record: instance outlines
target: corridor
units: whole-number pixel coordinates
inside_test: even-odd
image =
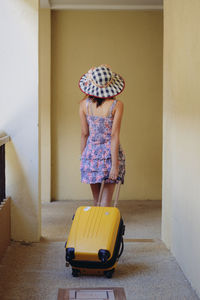
[[[74,213],[77,206],[82,205],[90,205],[90,202],[82,201],[58,201],[42,205],[42,217],[43,221],[42,228],[42,239],[40,243],[35,243],[29,244],[12,242],[7,251],[5,256],[0,265],[0,300],[56,300],[59,288],[117,287],[124,287],[127,300],[169,300],[195,300],[199,299],[193,290],[182,272],[175,259],[167,249],[160,239],[161,205],[161,201],[120,201],[119,206],[126,225],[125,240],[125,249],[116,269],[116,271],[112,279],[101,277],[90,276],[86,277],[73,278],[71,274],[71,269],[65,267],[65,253],[64,244],[71,225],[71,218]]]

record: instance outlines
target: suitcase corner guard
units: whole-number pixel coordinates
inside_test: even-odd
[[[73,259],[75,258],[75,249],[73,248],[66,248],[66,261],[69,262]]]
[[[100,249],[98,253],[98,256],[102,263],[108,262],[106,261],[108,260],[110,256],[110,252],[109,251],[104,249]]]

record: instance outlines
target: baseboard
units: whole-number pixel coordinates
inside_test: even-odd
[[[8,246],[10,242],[11,232],[10,227],[10,198],[7,198],[1,203],[0,208],[0,261],[1,259],[5,253]]]

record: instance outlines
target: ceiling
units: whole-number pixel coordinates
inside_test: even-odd
[[[40,7],[44,8],[59,9],[128,9],[162,9],[163,7],[163,0],[40,0]]]

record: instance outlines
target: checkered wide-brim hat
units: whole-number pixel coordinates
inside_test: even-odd
[[[90,69],[87,73],[82,76],[79,82],[79,86],[82,92],[83,92],[88,95],[97,97],[98,98],[110,98],[115,96],[119,94],[124,90],[125,84],[124,80],[120,75],[113,72],[111,70],[107,65],[101,65],[101,66],[93,68]]]

